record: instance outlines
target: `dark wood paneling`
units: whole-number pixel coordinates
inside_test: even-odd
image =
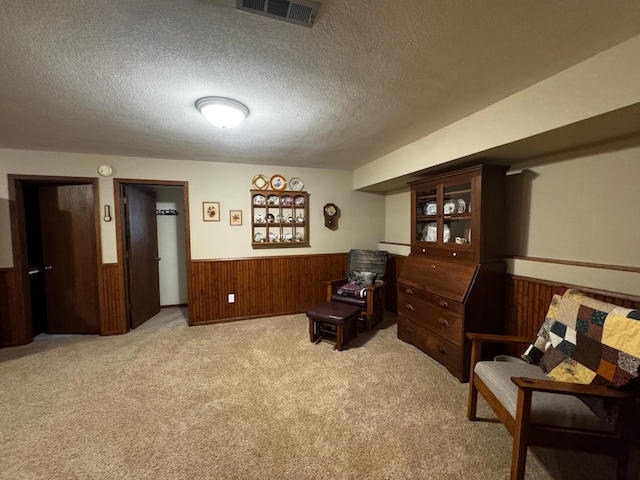
[[[25,313],[22,307],[24,303],[22,295],[23,293],[20,283],[16,281],[16,270],[12,268],[0,269],[0,347],[20,345],[28,343],[32,340],[30,333],[26,331],[25,324]]]
[[[389,254],[386,267],[385,280],[387,282],[387,286],[385,290],[385,308],[397,314],[397,280],[402,271],[402,268],[407,257],[405,256],[393,254]]]
[[[100,274],[101,278],[100,285],[101,335],[109,335],[126,333],[127,329],[125,314],[122,282],[117,264],[102,264]]]
[[[346,272],[348,254],[335,254],[267,257],[221,260],[199,260],[191,262],[190,279],[192,287],[189,300],[190,312],[190,325],[205,324],[247,318],[303,312],[309,307],[324,300],[326,295],[324,281],[344,276]],[[228,293],[235,293],[235,303],[228,303]]]

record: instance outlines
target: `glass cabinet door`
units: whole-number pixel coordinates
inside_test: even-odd
[[[445,244],[450,244],[469,245],[471,242],[471,182],[459,185],[449,186],[443,186],[442,214],[443,222],[441,242]]]
[[[434,185],[433,188],[420,189],[415,192],[415,241],[420,242],[425,242],[433,244],[438,242],[438,214],[437,189]]]

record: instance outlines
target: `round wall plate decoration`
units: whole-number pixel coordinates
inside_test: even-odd
[[[289,180],[289,188],[294,191],[301,191],[304,187],[304,183],[299,178],[295,177]]]
[[[100,165],[97,170],[100,175],[106,177],[110,176],[113,172],[113,171],[112,167],[106,164],[102,165]]]
[[[269,187],[269,183],[267,179],[264,175],[260,174],[257,175],[252,178],[252,183],[255,189],[260,190],[265,190]]]
[[[270,180],[271,189],[281,191],[286,189],[287,183],[286,178],[281,175],[276,174],[272,176]]]

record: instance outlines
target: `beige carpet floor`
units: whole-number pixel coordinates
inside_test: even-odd
[[[511,439],[500,423],[466,421],[467,384],[460,384],[443,367],[413,347],[397,339],[395,316],[389,313],[382,326],[370,334],[361,334],[345,351],[337,352],[328,343],[310,344],[306,316],[295,315],[189,328],[182,309],[167,309],[136,330],[118,337],[41,335],[30,345],[0,350],[0,479],[484,479],[508,479]],[[610,479],[613,463],[600,457],[539,449],[529,452],[527,471],[528,479]],[[486,418],[494,418],[482,400],[478,412]]]

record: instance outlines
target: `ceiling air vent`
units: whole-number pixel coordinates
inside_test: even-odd
[[[294,1],[282,0],[236,0],[236,9],[255,14],[285,21],[291,23],[308,27],[312,27],[317,13],[320,6],[319,2],[307,0],[298,0]]]

